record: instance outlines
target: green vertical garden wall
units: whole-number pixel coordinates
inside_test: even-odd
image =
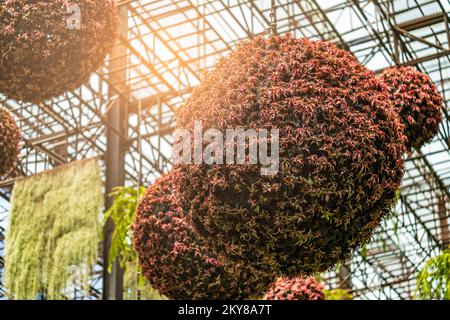
[[[58,299],[63,297],[66,291],[76,278],[85,291],[89,290],[88,281],[90,272],[97,260],[99,237],[99,215],[103,206],[102,186],[99,167],[95,158],[75,163],[24,179],[19,180],[15,183],[12,199],[12,207],[9,218],[6,240],[5,281],[8,296],[12,299],[32,299],[38,295],[44,295],[46,299]]]

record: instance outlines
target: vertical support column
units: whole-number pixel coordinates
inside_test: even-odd
[[[345,261],[344,263],[343,261],[338,275],[340,281],[340,285],[339,288],[348,291],[352,291],[353,288],[351,278],[351,261]]]
[[[67,137],[66,137],[64,141],[57,141],[55,146],[53,148],[54,153],[60,157],[64,162],[62,163],[67,163],[69,156],[68,150]],[[56,167],[60,165],[60,163],[51,158],[49,160],[53,167]]]
[[[128,117],[127,102],[124,98],[119,96],[118,98],[107,114],[106,119],[108,124],[106,128],[107,148],[105,156],[106,176],[105,204],[107,209],[112,206],[113,200],[109,195],[115,187],[124,185],[125,179],[125,159],[126,143],[125,138],[127,134]],[[114,261],[112,265],[111,272],[108,272],[109,255],[109,251],[115,226],[112,220],[108,220],[104,226],[103,259],[103,300],[123,300],[123,282],[124,272],[118,260]],[[110,83],[117,84],[120,88],[120,83],[125,83],[126,79],[126,67],[127,63],[126,52],[126,47],[118,41],[111,52],[109,70],[112,70],[109,74]],[[128,27],[128,11],[126,6],[119,7],[120,21],[120,36],[127,39]],[[110,97],[120,94],[110,87],[109,96]]]
[[[394,54],[393,60],[395,61],[399,61],[400,63],[402,56],[401,58],[400,53],[401,47],[400,40],[398,32],[394,29],[392,30],[393,36]]]
[[[448,220],[449,217],[446,206],[446,201],[445,196],[440,196],[442,197],[438,197],[438,209],[439,221],[441,232],[441,243],[443,250],[447,249],[450,245],[450,230]]]

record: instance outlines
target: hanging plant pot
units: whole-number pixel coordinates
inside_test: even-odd
[[[314,278],[298,278],[281,278],[271,285],[271,286],[263,299],[267,300],[325,300],[324,288],[323,285]]]
[[[10,0],[0,2],[0,70],[0,92],[9,98],[29,102],[38,103],[75,89],[88,81],[92,73],[102,65],[106,55],[111,49],[116,37],[118,28],[118,13],[112,0],[47,0],[43,1],[27,0]]]
[[[290,35],[265,38],[259,37],[244,43],[216,65],[178,113],[178,128],[187,130],[194,137],[196,124],[201,122],[203,130],[217,129],[223,132],[228,129],[279,129],[279,169],[274,175],[261,175],[261,157],[256,164],[179,164],[175,166],[179,205],[185,210],[197,233],[211,247],[226,254],[229,259],[243,260],[257,268],[268,268],[281,276],[297,276],[326,270],[350,255],[351,251],[369,240],[373,231],[390,209],[404,172],[402,156],[405,150],[405,139],[402,126],[388,98],[385,88],[375,74],[360,64],[354,56],[330,43],[305,39],[297,39]]]
[[[258,273],[246,267],[244,263],[225,263],[218,254],[206,248],[205,243],[197,238],[181,209],[173,204],[173,175],[169,173],[161,178],[148,189],[139,204],[133,230],[135,247],[143,273],[152,287],[156,289],[162,294],[172,299],[233,299],[260,298],[274,278],[265,273]]]
[[[0,176],[7,174],[13,167],[19,152],[19,143],[21,138],[21,134],[19,129],[16,124],[11,114],[5,109],[0,107]]]
[[[382,74],[381,78],[388,88],[390,97],[399,116],[405,127],[405,134],[407,138],[407,146],[408,150],[419,149],[427,143],[429,143],[438,132],[440,123],[442,119],[441,111],[443,99],[437,88],[430,78],[413,67],[395,67],[386,69]]]

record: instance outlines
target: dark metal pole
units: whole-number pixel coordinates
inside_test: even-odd
[[[270,21],[269,31],[270,35],[275,36],[277,35],[277,17],[276,10],[277,8],[276,1],[274,0],[271,1]]]
[[[110,98],[117,95],[118,99],[110,109],[106,116],[108,125],[106,129],[107,147],[105,156],[106,176],[105,204],[107,209],[112,206],[113,200],[109,195],[115,187],[124,185],[125,177],[125,161],[126,141],[122,138],[127,136],[128,114],[127,105],[127,101],[111,88],[109,94]],[[123,282],[124,272],[118,260],[114,261],[112,265],[111,272],[108,272],[109,256],[109,251],[115,226],[112,220],[108,220],[104,227],[103,258],[103,300],[123,300]],[[118,41],[111,52],[109,69],[114,71],[109,74],[111,83],[126,83],[126,47]],[[120,21],[120,31],[121,37],[127,39],[128,29],[128,11],[126,6],[119,7]]]
[[[445,196],[438,196],[438,208],[439,222],[441,233],[441,241],[442,249],[444,250],[448,248],[450,244],[450,229],[448,221],[449,215],[446,206],[447,200],[446,202]]]
[[[353,288],[351,276],[351,260],[349,261],[343,261],[338,275],[340,281],[340,285],[339,288],[348,291],[352,291]]]

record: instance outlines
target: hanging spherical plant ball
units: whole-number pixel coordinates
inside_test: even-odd
[[[17,158],[19,151],[19,144],[21,136],[20,131],[15,122],[10,112],[0,106],[0,176],[7,174],[12,168]]]
[[[413,67],[394,67],[386,69],[382,74],[381,78],[387,86],[390,94],[390,98],[405,127],[405,134],[407,138],[407,148],[410,150],[415,149],[419,149],[424,145],[432,140],[434,136],[438,133],[439,125],[442,119],[441,109],[443,103],[443,99],[437,88],[430,78]]]
[[[226,264],[219,255],[207,250],[203,242],[196,238],[189,223],[180,209],[173,204],[173,188],[172,175],[168,173],[148,188],[138,207],[136,219],[133,227],[134,245],[143,272],[152,287],[171,299],[193,299],[197,300],[214,299],[234,299],[261,298],[274,278],[265,274],[255,272],[241,263]]]
[[[206,77],[178,113],[178,132],[187,132],[196,139],[204,133],[203,144],[191,143],[191,154],[196,155],[203,149],[203,158],[209,159],[209,150],[213,150],[214,162],[205,163],[199,155],[193,164],[179,163],[175,166],[178,203],[186,212],[198,235],[205,239],[207,244],[230,259],[243,260],[248,264],[272,274],[291,277],[325,270],[348,257],[353,249],[368,241],[382,218],[389,212],[404,172],[402,156],[405,150],[405,139],[400,121],[389,100],[384,87],[374,73],[360,64],[354,56],[330,43],[305,39],[297,39],[290,35],[266,38],[258,37],[242,44],[226,58],[222,59]],[[176,145],[185,145],[185,135],[179,135]],[[237,159],[256,160],[255,163],[238,164]],[[239,155],[239,149],[246,149],[246,155]],[[222,144],[224,148],[223,153],[215,147]],[[182,151],[177,146],[175,156]]]
[[[113,0],[13,0],[0,2],[0,93],[8,98],[28,102],[39,103],[77,88],[88,81],[92,73],[102,65],[107,54],[113,46],[118,30],[118,13]]]
[[[297,277],[295,278],[279,278],[276,282],[272,284],[264,298],[266,300],[325,300],[324,288],[323,285],[314,278],[311,277],[307,278],[303,278]]]

